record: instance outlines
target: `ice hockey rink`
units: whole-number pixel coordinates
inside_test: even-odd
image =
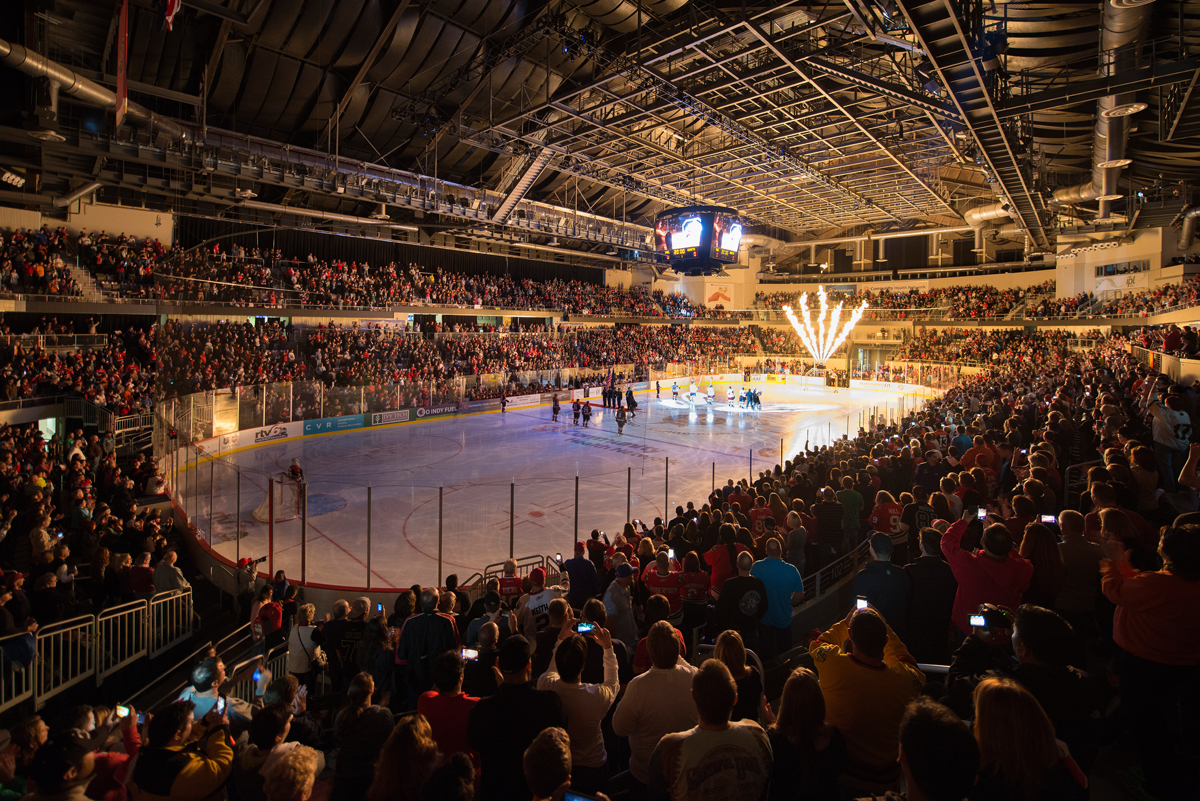
[[[350,588],[368,587],[384,590],[437,583],[451,573],[462,579],[510,556],[516,556],[570,554],[574,542],[596,528],[615,536],[628,516],[650,522],[657,516],[671,517],[676,505],[703,504],[713,484],[757,474],[780,463],[781,444],[786,457],[855,432],[874,411],[892,417],[920,400],[897,392],[768,384],[762,387],[762,410],[728,408],[722,384],[712,405],[705,402],[704,387],[693,406],[684,387],[678,401],[672,401],[669,383],[658,398],[653,390],[639,394],[637,415],[619,435],[612,410],[595,407],[589,428],[572,425],[569,402],[555,424],[548,405],[485,412],[301,438],[234,451],[185,471],[179,482],[184,505],[201,539],[227,560],[271,555],[268,566],[310,584]],[[307,481],[307,517],[274,522],[273,530],[251,514],[266,496],[267,478],[284,470],[297,458]]]

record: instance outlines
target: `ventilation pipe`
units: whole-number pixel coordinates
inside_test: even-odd
[[[1177,244],[1178,250],[1183,251],[1191,247],[1195,238],[1197,226],[1197,222],[1200,217],[1200,206],[1194,206],[1186,211],[1183,215],[1182,225]]]
[[[363,225],[389,228],[408,231],[419,231],[415,226],[399,224],[369,217],[362,217],[318,210],[300,208],[247,200],[240,202],[238,206],[249,209],[291,214],[297,216]]]
[[[83,186],[68,194],[53,200],[53,205],[60,208],[64,208],[69,206],[81,198],[97,190],[103,186],[100,182],[93,182]]]
[[[1103,97],[1098,101],[1093,142],[1092,176],[1089,182],[1056,190],[1053,194],[1051,205],[1071,205],[1094,200],[1100,200],[1098,220],[1111,216],[1111,202],[1122,197],[1117,185],[1122,169],[1132,162],[1125,154],[1130,128],[1128,117],[1146,108],[1146,104],[1136,102],[1136,94],[1131,91]],[[1106,0],[1100,48],[1101,65],[1099,73],[1104,78],[1136,67],[1140,48],[1136,46],[1144,39],[1149,26],[1153,0]]]
[[[115,93],[55,62],[18,44],[0,39],[0,62],[36,78],[45,78],[57,85],[57,92],[65,93],[89,105],[106,109],[116,109]],[[134,125],[176,139],[187,139],[190,134],[188,129],[172,121],[166,119],[130,100],[128,104],[127,119]]]

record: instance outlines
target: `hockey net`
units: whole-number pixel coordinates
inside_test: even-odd
[[[294,519],[300,516],[304,497],[305,485],[302,481],[293,479],[286,473],[280,473],[272,476],[271,485],[275,493],[273,510],[275,521],[282,521]],[[268,522],[271,518],[271,499],[268,493],[264,492],[263,499],[259,505],[252,513],[253,518],[260,522]]]

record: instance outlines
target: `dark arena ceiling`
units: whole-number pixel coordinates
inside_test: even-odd
[[[480,237],[520,236],[521,241],[598,254],[620,253],[594,232],[649,225],[656,211],[695,202],[738,208],[758,232],[796,241],[851,232],[992,222],[1033,250],[1050,248],[1063,226],[1150,225],[1152,215],[1139,219],[1136,196],[1186,187],[1200,175],[1200,92],[1193,92],[1200,65],[1200,2],[1012,3],[945,0],[846,0],[840,3],[727,4],[703,0],[185,0],[166,30],[163,0],[129,0],[129,120],[117,129],[112,109],[121,0],[10,0],[0,23],[0,167],[29,179],[18,192],[4,188],[2,202],[61,209],[71,193],[98,183],[101,199],[184,213],[275,224],[366,221]],[[593,214],[593,232],[558,239],[524,224],[548,206]]]

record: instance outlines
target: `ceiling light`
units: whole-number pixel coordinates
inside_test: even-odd
[[[1125,167],[1132,164],[1132,159],[1126,158],[1122,158],[1098,163],[1096,166],[1099,168],[1105,169]]]
[[[241,189],[236,191],[237,196],[242,198],[249,199],[257,197],[257,193],[256,193],[251,189],[247,188],[245,189]]]
[[[8,171],[4,171],[2,177],[3,181],[17,188],[23,188],[26,182],[26,179],[18,175]]]
[[[1121,194],[1110,194],[1108,195],[1103,195],[1098,197],[1097,200],[1104,201],[1113,201],[1122,199],[1125,196]]]
[[[386,204],[380,202],[378,209],[370,215],[370,219],[381,220],[390,220],[389,214],[387,213]]]

